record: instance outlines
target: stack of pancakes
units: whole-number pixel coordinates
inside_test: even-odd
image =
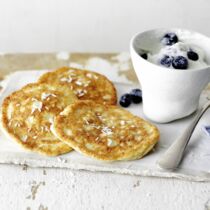
[[[1,110],[1,122],[3,131],[26,149],[44,154],[50,156],[60,155],[75,150],[85,155],[101,160],[113,161],[116,160],[128,160],[140,158],[149,152],[157,142],[159,138],[159,133],[157,128],[153,125],[133,115],[129,112],[117,106],[117,96],[115,86],[104,76],[97,73],[85,70],[64,67],[55,71],[46,73],[40,77],[37,83],[29,84],[5,98]]]

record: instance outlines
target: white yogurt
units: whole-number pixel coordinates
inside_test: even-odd
[[[157,52],[149,52],[148,55],[148,61],[149,61],[155,64],[160,65],[160,60],[166,55],[174,57],[179,56],[185,56],[183,57],[187,58],[187,53],[190,49],[191,50],[197,53],[199,57],[199,59],[195,61],[188,59],[188,68],[186,69],[197,69],[205,67],[209,65],[205,62],[205,55],[203,50],[197,46],[195,45],[191,45],[181,42],[177,42],[176,44],[169,46],[170,45],[162,46],[162,48]],[[169,68],[173,68],[171,65]]]
[[[188,61],[188,70],[193,69],[199,69],[204,68],[208,66],[208,64],[206,60],[206,56],[204,50],[195,42],[200,41],[195,39],[193,42],[191,39],[191,34],[184,34],[181,33],[177,34],[178,38],[178,42],[172,45],[168,45],[164,44],[161,40],[164,36],[163,33],[161,38],[159,33],[158,35],[157,33],[157,37],[150,37],[151,44],[148,47],[148,42],[146,49],[150,49],[147,53],[147,59],[149,62],[165,67],[160,62],[163,57],[165,56],[169,56],[174,58],[178,56],[182,56],[186,58]],[[198,60],[195,61],[188,58],[187,53],[188,51],[192,51],[198,54]],[[167,68],[169,68],[173,69],[172,65],[169,65],[171,66]],[[189,40],[187,36],[187,35],[189,35]]]

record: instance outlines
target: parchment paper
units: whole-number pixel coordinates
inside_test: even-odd
[[[13,140],[6,138],[2,132],[0,132],[0,163],[23,164],[33,167],[53,167],[66,168],[95,171],[104,171],[116,173],[136,175],[162,177],[172,177],[194,181],[210,181],[210,138],[201,129],[203,125],[210,125],[210,108],[202,118],[197,126],[188,146],[183,160],[178,169],[174,171],[166,171],[159,168],[156,164],[156,162],[172,143],[184,130],[195,115],[195,114],[187,118],[166,124],[156,124],[160,130],[161,136],[160,141],[153,151],[142,159],[133,161],[125,161],[109,163],[106,163],[86,157],[74,151],[58,157],[47,157],[31,152],[26,151],[16,144]],[[42,71],[20,71],[9,76],[0,84],[4,87],[0,97],[0,104],[4,98],[4,97],[28,83],[35,82],[39,76],[44,72]],[[112,78],[112,74],[108,74],[109,79],[113,80],[118,92],[118,96],[129,91],[130,89],[138,87],[130,84],[126,84],[124,80]],[[137,116],[145,118],[142,112],[142,105],[132,105],[127,109]],[[201,104],[204,103],[209,93],[205,90],[201,97]]]

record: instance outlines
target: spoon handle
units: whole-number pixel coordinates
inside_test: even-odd
[[[161,168],[165,169],[169,169],[171,170],[177,168],[183,156],[183,154],[188,143],[197,124],[202,116],[205,112],[210,106],[210,102],[207,102],[198,112],[198,113],[195,118],[188,127],[182,134],[169,148],[163,155],[159,160],[157,163]]]

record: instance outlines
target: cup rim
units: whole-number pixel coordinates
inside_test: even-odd
[[[184,28],[153,28],[155,29],[145,30],[141,32],[138,32],[136,33],[131,37],[129,45],[130,45],[130,50],[133,50],[140,60],[141,60],[150,64],[154,66],[154,68],[158,68],[160,70],[167,70],[167,68],[165,67],[163,67],[148,61],[142,58],[136,51],[134,47],[134,42],[138,36],[139,36],[144,33],[148,32],[152,32],[158,30],[166,30],[170,31],[181,30],[191,32],[196,34],[200,36],[210,40],[210,36],[209,38],[208,36],[193,30]],[[187,70],[173,69],[173,71],[167,71],[170,72],[192,72],[205,70],[209,68],[210,66],[209,64],[207,67],[193,69]]]

